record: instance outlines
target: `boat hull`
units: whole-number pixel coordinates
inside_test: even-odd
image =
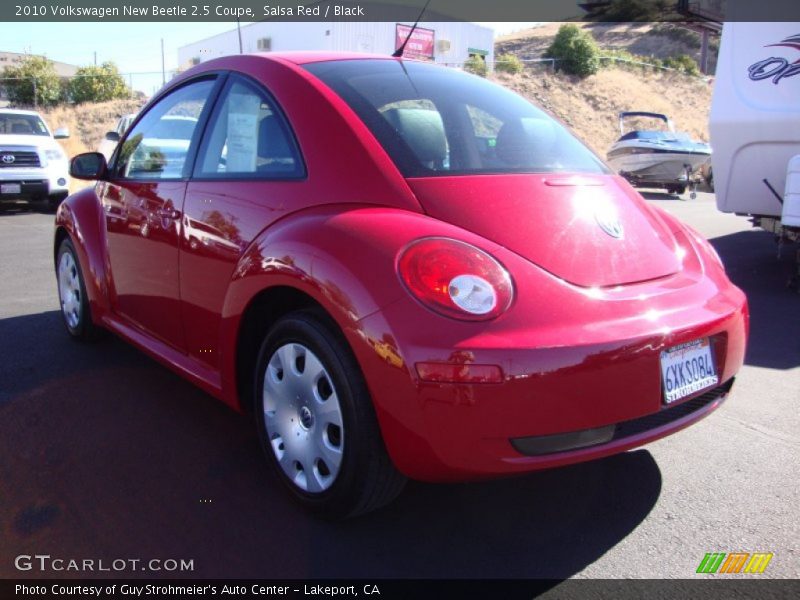
[[[635,149],[629,148],[613,150],[608,154],[608,162],[615,171],[633,183],[639,185],[648,184],[669,187],[683,187],[688,184],[690,175],[710,160],[710,153],[704,152],[695,152]]]

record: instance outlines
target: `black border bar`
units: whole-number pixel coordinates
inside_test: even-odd
[[[106,21],[129,22],[177,21],[235,22],[238,16],[240,21],[352,21],[375,22],[415,22],[425,0],[123,0],[119,3],[114,0],[13,0],[0,4],[0,20],[22,22],[99,22]],[[631,0],[432,0],[422,18],[422,22],[451,21],[511,22],[585,20],[618,20],[619,7],[635,4],[636,10],[630,20],[695,22],[716,21],[798,21],[798,0]]]
[[[83,580],[72,579],[4,580],[0,583],[0,596],[4,599],[34,598],[49,600],[100,598],[109,600],[139,598],[158,600],[162,599],[233,598],[341,599],[352,598],[390,600],[440,600],[444,598],[522,600],[539,597],[548,600],[620,600],[650,598],[661,600],[683,600],[699,598],[706,600],[793,600],[800,597],[800,579],[761,579],[758,575],[747,579],[713,575],[700,579],[612,580],[574,579],[566,580],[317,580],[302,581],[294,580],[273,581],[251,580],[121,580],[105,579]],[[225,586],[234,593],[224,593]],[[142,590],[139,596],[131,591]]]

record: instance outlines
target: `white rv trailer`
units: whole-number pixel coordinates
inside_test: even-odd
[[[772,232],[782,240],[800,242],[800,22],[736,22],[724,24],[710,118],[711,141],[714,151],[712,162],[716,200],[719,210],[749,216],[755,225]]]

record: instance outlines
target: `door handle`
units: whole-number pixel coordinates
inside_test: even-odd
[[[171,208],[164,207],[157,209],[156,214],[160,217],[166,219],[170,219],[175,220],[180,218],[181,212]]]

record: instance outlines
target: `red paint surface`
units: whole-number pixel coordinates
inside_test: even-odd
[[[189,181],[152,184],[105,182],[71,196],[58,211],[57,227],[75,241],[95,319],[233,407],[243,406],[236,374],[238,341],[244,312],[257,295],[274,287],[292,287],[315,299],[339,325],[358,360],[370,390],[389,453],[400,470],[412,477],[429,480],[456,480],[521,472],[604,456],[661,437],[702,417],[716,405],[664,428],[594,448],[534,458],[520,456],[508,438],[576,431],[639,417],[662,410],[658,352],[680,342],[712,336],[722,383],[734,376],[743,363],[748,323],[746,299],[707,250],[670,216],[647,205],[624,181],[612,176],[580,177],[538,175],[482,176],[405,180],[368,130],[337,96],[297,65],[308,61],[355,58],[355,55],[303,54],[299,55],[241,56],[210,61],[181,75],[177,83],[208,70],[243,72],[263,83],[283,109],[299,142],[309,176],[299,181]],[[395,272],[398,251],[425,236],[444,236],[467,242],[493,255],[511,274],[516,294],[507,312],[488,322],[463,322],[434,313],[409,295]],[[496,365],[504,377],[501,383],[437,383],[420,381],[416,363]],[[625,228],[625,238],[616,240],[599,229],[586,205],[594,200],[612,206]],[[172,220],[159,216],[165,207],[178,212]]]

